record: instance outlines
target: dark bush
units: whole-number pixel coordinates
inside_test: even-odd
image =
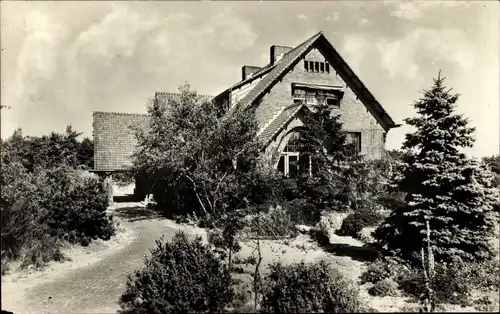
[[[137,271],[128,278],[125,291],[119,301],[123,313],[145,313],[199,312],[220,312],[233,301],[234,293],[230,272],[227,266],[209,247],[203,244],[200,237],[190,241],[184,233],[177,233],[170,242],[166,242],[161,239],[156,241],[156,247],[151,250],[151,256],[146,258],[144,268]]]
[[[263,292],[263,297],[261,309],[265,312],[296,313],[303,313],[326,312],[330,313],[351,312],[359,311],[361,307],[360,301],[356,287],[342,276],[337,270],[331,268],[323,261],[313,264],[306,264],[303,262],[286,266],[277,263],[270,266],[270,273],[266,278],[266,286]]]
[[[311,225],[316,225],[320,221],[321,215],[321,211],[318,207],[311,203],[306,199],[296,199],[288,202],[285,206],[290,214],[294,222],[298,224]]]
[[[378,225],[382,221],[384,217],[378,213],[373,210],[367,209],[361,209],[349,215],[343,220],[342,225],[339,231],[339,234],[346,236],[358,237],[358,233],[365,227],[374,227]]]
[[[368,291],[369,294],[373,296],[378,296],[382,297],[387,296],[396,296],[398,292],[398,286],[396,282],[389,278],[386,278],[375,283]]]
[[[379,259],[369,264],[366,270],[360,275],[361,284],[369,283],[375,283],[388,278],[391,276],[390,270],[386,262]]]
[[[324,228],[319,227],[315,227],[310,229],[309,233],[312,239],[313,239],[321,246],[329,245],[330,241],[328,232],[329,231]]]
[[[115,228],[111,218],[107,216],[106,211],[108,204],[107,197],[102,185],[97,178],[91,177],[86,177],[82,178],[79,174],[67,169],[60,169],[49,172],[49,179],[54,181],[54,185],[50,191],[51,195],[40,195],[40,197],[46,199],[42,202],[46,208],[47,214],[42,221],[49,226],[52,236],[69,241],[71,243],[87,243],[93,239],[101,238],[107,241],[115,232]]]

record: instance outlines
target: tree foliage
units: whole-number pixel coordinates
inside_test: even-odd
[[[346,135],[342,128],[339,115],[334,115],[331,108],[324,104],[319,104],[311,110],[303,110],[303,119],[304,125],[300,130],[300,136],[297,141],[297,150],[301,155],[299,161],[299,169],[303,169],[297,181],[297,188],[294,194],[299,198],[304,198],[317,209],[321,210],[337,206],[340,202],[346,203],[346,192],[349,187],[344,184],[348,178],[345,166],[347,162],[353,161],[357,155],[353,145],[346,142]],[[310,177],[310,171],[314,175]]]
[[[64,133],[60,133],[52,132],[48,135],[36,136],[24,136],[20,128],[14,131],[13,135],[6,140],[1,142],[2,148],[5,152],[2,157],[5,162],[20,162],[29,172],[33,172],[37,167],[42,168],[52,168],[65,166],[74,168],[80,166],[87,168],[93,168],[93,143],[89,138],[85,138],[80,142],[77,138],[83,134],[74,130],[71,125],[68,125]]]
[[[200,215],[219,215],[230,209],[243,208],[255,199],[266,197],[266,187],[269,177],[260,172],[258,158],[260,149],[256,139],[257,126],[253,115],[246,110],[237,106],[232,111],[224,113],[217,104],[197,95],[187,84],[180,88],[180,99],[170,99],[167,103],[156,101],[147,108],[151,118],[148,129],[138,131],[138,148],[134,155],[133,174],[152,178],[152,190],[155,198],[163,207],[173,208],[179,213],[187,213],[194,212]]]
[[[395,183],[400,191],[407,193],[407,205],[399,207],[375,232],[375,236],[384,250],[401,255],[406,259],[413,260],[417,259],[424,242],[425,225],[428,219],[432,232],[432,246],[436,260],[448,259],[455,255],[467,260],[480,260],[490,258],[492,253],[487,241],[493,233],[493,206],[497,201],[491,174],[485,167],[461,153],[460,148],[472,146],[474,128],[468,127],[468,120],[455,112],[456,105],[459,95],[447,90],[443,83],[444,79],[438,76],[431,88],[424,92],[423,96],[413,104],[418,116],[404,120],[417,131],[407,134],[403,144],[404,156],[400,175],[395,178]]]
[[[1,189],[1,225],[2,263],[14,259],[21,259],[23,266],[32,265],[39,266],[53,259],[59,260],[62,256],[59,250],[62,240],[85,245],[95,238],[107,239],[116,232],[114,225],[105,212],[108,205],[106,195],[97,179],[89,176],[83,176],[83,171],[74,168],[79,166],[78,159],[79,143],[76,138],[80,134],[68,127],[65,134],[54,133],[38,137],[31,136],[25,137],[20,129],[16,130],[12,136],[1,143],[1,159],[2,169],[0,181]]]
[[[484,157],[482,158],[482,162],[487,165],[490,170],[494,173],[495,178],[494,182],[495,186],[500,187],[500,155],[492,155],[494,156],[490,156]]]

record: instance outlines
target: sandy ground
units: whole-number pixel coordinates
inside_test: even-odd
[[[115,313],[119,308],[117,301],[125,288],[127,275],[140,268],[144,257],[154,245],[154,240],[163,235],[168,241],[179,229],[191,235],[200,235],[206,242],[206,233],[204,229],[186,225],[179,225],[136,203],[119,203],[110,208],[110,213],[115,215],[120,223],[120,232],[110,241],[93,243],[88,247],[69,248],[65,251],[72,261],[61,263],[52,263],[43,271],[31,272],[17,272],[2,277],[2,308],[17,313]],[[260,241],[263,259],[261,271],[264,275],[269,264],[278,261],[285,264],[302,261],[309,262],[324,260],[342,272],[347,278],[356,281],[366,266],[366,261],[371,258],[370,251],[361,242],[350,237],[340,237],[331,232],[330,237],[330,245],[321,248],[306,235],[300,235],[294,239],[277,241],[266,240]],[[382,312],[390,312],[415,309],[416,305],[403,298],[368,296],[366,284],[360,288],[361,296],[370,307]],[[254,241],[243,241],[241,250],[235,257],[243,258],[252,255]],[[245,266],[245,273],[235,276],[248,279],[248,275],[252,270],[252,266]],[[446,308],[447,311],[473,311],[473,308]],[[53,297],[51,304],[47,302],[49,297]]]
[[[79,247],[66,250],[67,256],[71,257],[71,261],[60,263],[51,263],[45,270],[29,273],[25,271],[11,274],[2,277],[2,309],[8,310],[17,314],[32,313],[114,313],[119,309],[117,302],[125,287],[127,275],[142,266],[143,258],[155,244],[154,240],[163,235],[167,240],[173,236],[176,231],[181,230],[191,234],[196,233],[196,229],[178,225],[171,221],[167,220],[144,208],[138,208],[136,204],[129,204],[125,203],[111,208],[120,223],[120,232],[110,241],[95,243],[85,248]],[[46,302],[52,296],[52,303]]]

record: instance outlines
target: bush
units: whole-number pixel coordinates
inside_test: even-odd
[[[119,300],[123,313],[161,313],[184,312],[220,312],[233,301],[234,293],[230,272],[228,268],[217,255],[208,246],[203,245],[200,237],[190,241],[184,233],[178,232],[170,242],[165,242],[161,239],[156,241],[156,247],[151,250],[151,256],[146,259],[144,268],[136,271],[127,279],[126,290]]]
[[[49,191],[50,195],[39,195],[46,210],[47,214],[42,221],[50,228],[51,234],[55,237],[63,239],[71,243],[88,244],[91,240],[99,238],[107,241],[115,232],[115,228],[111,218],[107,216],[106,211],[108,203],[106,193],[97,178],[93,177],[83,177],[71,170],[65,169],[58,169],[53,171],[48,171],[48,178],[55,183]]]
[[[298,313],[327,312],[331,313],[350,312],[355,312],[361,310],[361,305],[357,290],[353,283],[348,281],[336,270],[331,268],[323,261],[313,264],[306,264],[303,262],[286,266],[276,263],[270,266],[270,273],[266,278],[266,286],[263,292],[263,297],[261,309],[265,312]]]
[[[53,169],[37,169],[32,173],[28,173],[24,167],[17,163],[8,163],[2,166],[2,249],[6,251],[2,256],[2,260],[10,260],[21,259],[21,266],[33,265],[40,266],[51,260],[60,260],[62,256],[60,250],[60,245],[64,240],[73,243],[88,244],[92,239],[101,238],[107,240],[116,232],[113,222],[106,216],[107,200],[101,185],[95,177],[82,177],[80,172],[65,167]]]
[[[369,294],[373,296],[378,296],[382,297],[387,296],[397,296],[398,292],[398,286],[396,282],[389,278],[386,278],[375,283],[368,291]]]
[[[314,227],[316,228],[311,228],[309,232],[312,239],[313,239],[321,246],[328,245],[330,242],[328,230],[325,229],[320,227]]]
[[[382,221],[384,217],[380,214],[372,210],[367,209],[363,209],[355,212],[349,215],[343,220],[342,225],[339,231],[339,234],[346,236],[358,237],[358,233],[365,227],[374,227]]]
[[[259,236],[274,237],[293,237],[297,235],[297,230],[294,222],[289,212],[284,208],[279,205],[275,207],[271,206],[267,212],[258,214],[250,223],[250,231],[255,234]]]
[[[468,305],[471,300],[471,291],[475,289],[486,290],[494,288],[498,289],[498,284],[500,272],[500,267],[497,261],[479,264],[475,263],[464,263],[458,258],[451,263],[439,263],[435,265],[435,273],[432,283],[432,287],[435,293],[435,302],[442,303]],[[369,282],[378,283],[385,280],[392,280],[397,283],[401,291],[407,296],[418,298],[425,290],[425,280],[421,268],[417,267],[407,266],[396,260],[377,260],[369,265],[367,269],[360,277],[362,284]]]
[[[392,275],[391,274],[388,265],[385,261],[379,259],[369,264],[366,270],[360,275],[361,284],[369,283],[375,283],[388,278]]]
[[[318,207],[304,199],[297,199],[290,201],[286,204],[286,208],[287,208],[291,216],[293,221],[298,224],[314,225],[320,221],[321,216],[321,212]]]

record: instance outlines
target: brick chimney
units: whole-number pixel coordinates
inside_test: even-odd
[[[261,68],[256,66],[250,66],[246,65],[242,67],[242,80],[244,80],[250,77]]]
[[[270,63],[273,64],[274,64],[285,54],[293,49],[292,47],[284,46],[274,45],[270,47]]]

